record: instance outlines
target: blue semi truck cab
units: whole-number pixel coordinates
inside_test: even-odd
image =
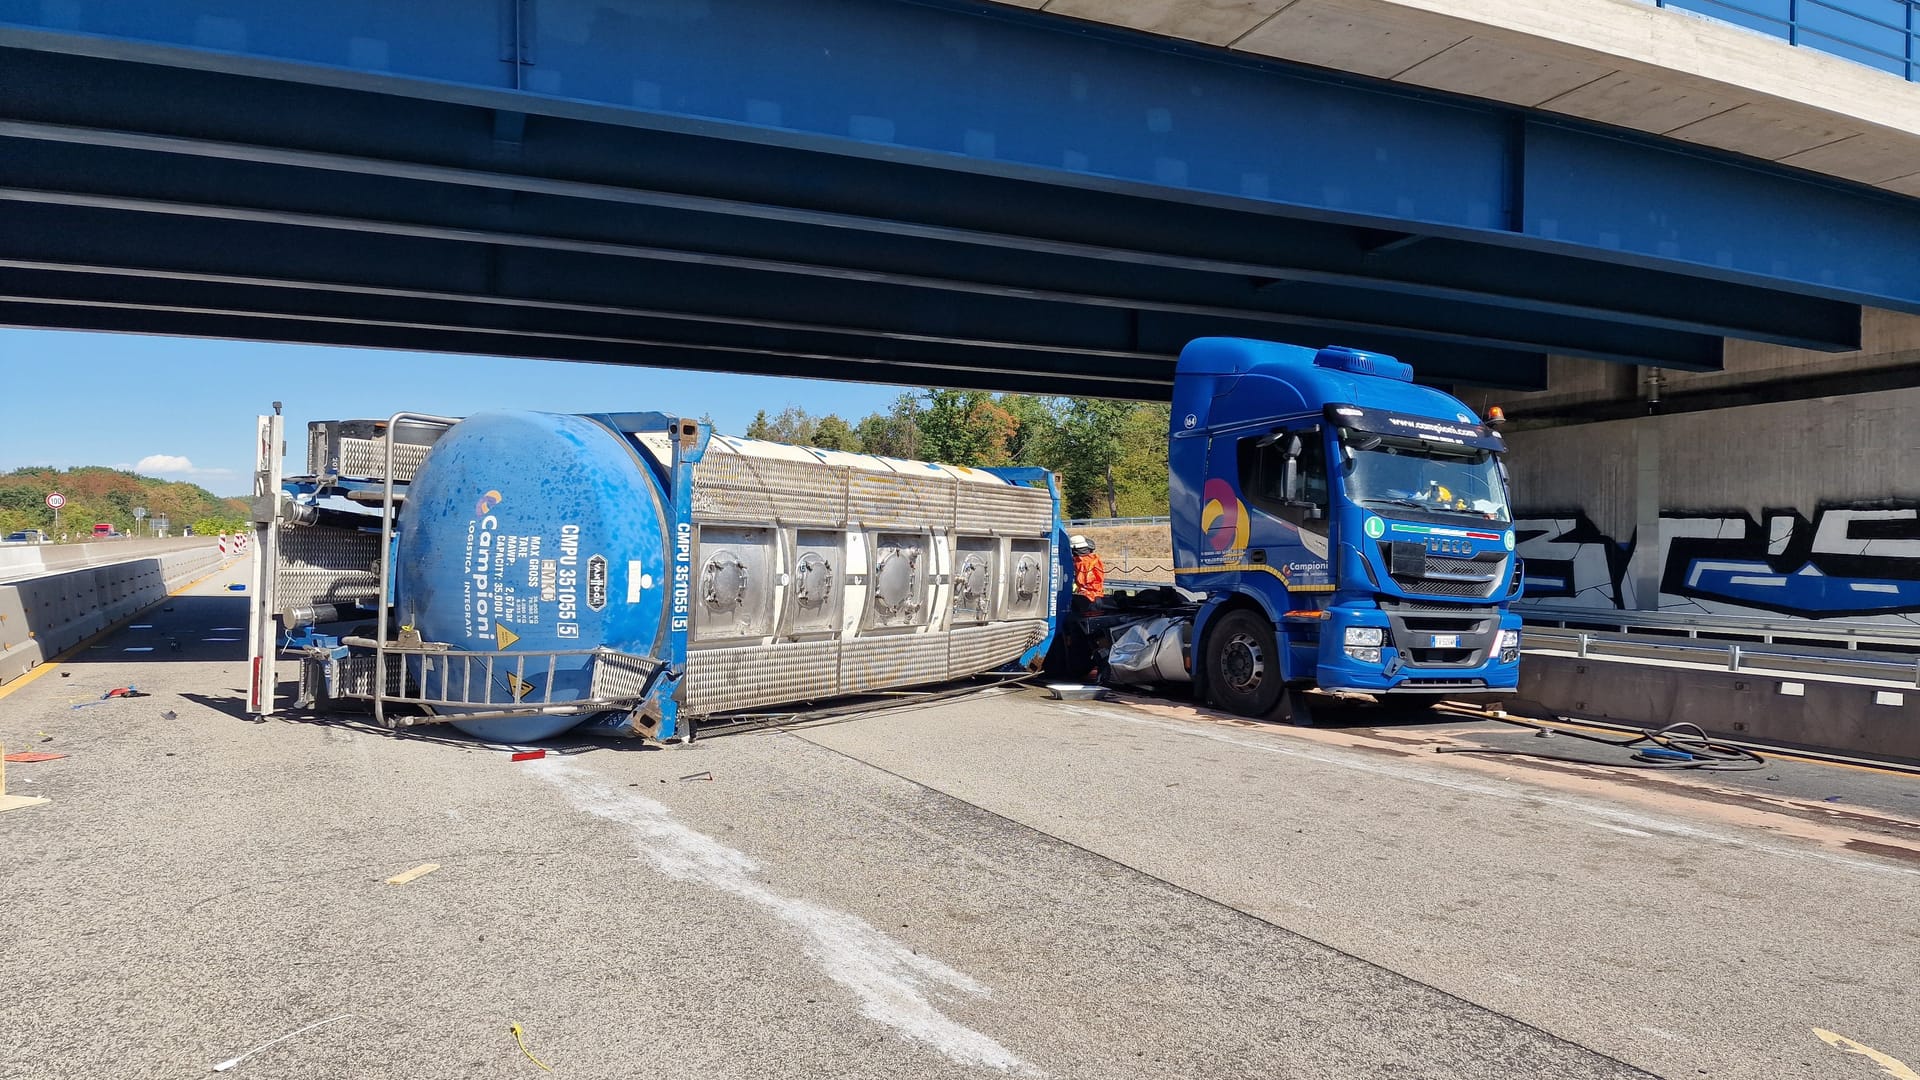
[[[1177,362],[1170,434],[1170,512],[1177,585],[1206,595],[1191,628],[1191,669],[1199,691],[1214,705],[1246,716],[1275,712],[1285,692],[1315,689],[1342,696],[1444,695],[1467,698],[1512,692],[1517,688],[1520,618],[1509,609],[1522,590],[1500,435],[1451,395],[1413,383],[1411,367],[1389,356],[1336,347],[1317,350],[1250,339],[1206,338],[1189,343]]]

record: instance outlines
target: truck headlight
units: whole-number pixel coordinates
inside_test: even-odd
[[[1359,662],[1376,664],[1381,662],[1381,649],[1377,647],[1368,647],[1346,646],[1344,651],[1349,658]]]
[[[1498,645],[1501,663],[1510,663],[1518,660],[1520,644],[1520,632],[1516,630],[1500,630],[1498,637]]]
[[[1344,645],[1371,647],[1376,649],[1383,645],[1384,633],[1382,629],[1377,627],[1364,627],[1352,626],[1346,628],[1344,634]]]

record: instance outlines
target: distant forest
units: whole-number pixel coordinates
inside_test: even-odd
[[[145,507],[150,518],[164,516],[170,520],[170,531],[177,536],[189,525],[199,534],[243,529],[250,513],[245,499],[220,499],[196,484],[158,479],[104,467],[78,467],[65,470],[29,467],[0,475],[0,533],[39,528],[57,539],[62,531],[72,536],[90,532],[95,523],[111,523],[124,534],[147,533],[144,523],[136,530],[135,507]],[[55,512],[46,506],[47,494],[57,491],[67,500],[55,529]]]

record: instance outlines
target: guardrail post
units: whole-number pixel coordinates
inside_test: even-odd
[[[1578,656],[1585,659],[1589,654],[1589,635],[1585,632],[1581,632],[1578,636]]]
[[[1741,649],[1738,643],[1730,643],[1728,647],[1728,670],[1737,671],[1740,669],[1741,654]]]

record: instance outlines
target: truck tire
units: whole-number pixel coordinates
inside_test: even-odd
[[[1256,611],[1239,608],[1224,615],[1208,634],[1205,656],[1205,672],[1210,700],[1215,707],[1243,716],[1259,718],[1269,716],[1280,701],[1284,687],[1280,656],[1272,624]]]

